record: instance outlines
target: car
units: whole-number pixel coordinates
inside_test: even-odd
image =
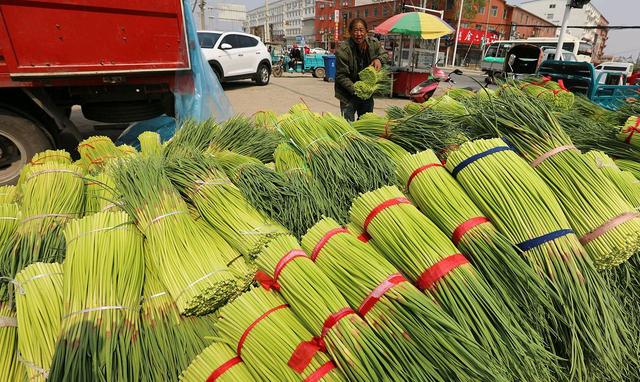
[[[633,72],[634,64],[621,62],[605,62],[595,66],[595,72],[598,83],[612,85],[624,85],[627,78],[631,76]]]
[[[556,49],[554,48],[549,48],[545,47],[541,50],[543,50],[543,56],[542,61],[550,60],[554,60],[555,58]],[[561,55],[560,58],[561,61],[574,61],[572,62],[578,61],[576,55],[569,51],[565,50],[563,50]]]
[[[314,54],[327,55],[331,53],[327,50],[322,48],[313,48],[310,50],[310,54]]]
[[[633,73],[634,64],[630,63],[618,62],[605,62],[600,64],[595,67],[596,71],[612,71],[621,72],[628,77]]]
[[[257,85],[268,85],[271,74],[271,56],[266,46],[257,36],[245,33],[237,32],[205,31],[198,31],[198,37],[201,48],[204,55],[220,82],[225,82],[251,78]]]

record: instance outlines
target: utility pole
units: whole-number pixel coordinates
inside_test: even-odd
[[[452,66],[455,66],[456,57],[458,42],[458,36],[460,32],[461,19],[462,17],[464,5],[464,0],[460,0],[460,6],[458,18],[455,38],[454,45],[452,64]]]
[[[485,34],[484,38],[487,39],[488,34],[489,22],[489,15],[491,7],[491,0],[488,0],[488,4],[486,5],[485,10],[487,14],[486,19],[485,30]],[[486,42],[485,43],[486,45]]]
[[[200,7],[200,28],[201,30],[205,30],[205,12],[206,0],[200,0],[199,9]]]
[[[567,0],[565,11],[563,19],[560,33],[558,43],[555,54],[554,60],[559,60],[561,56],[563,46],[569,18],[571,12],[571,8],[582,8],[591,1],[589,0]]]
[[[269,4],[268,0],[265,0],[265,19],[264,34],[265,32],[264,40],[265,42],[270,41],[269,24]]]
[[[571,0],[567,0],[567,1],[560,32],[558,42],[556,49],[554,60],[560,60],[563,48],[567,26],[569,18],[571,11]]]

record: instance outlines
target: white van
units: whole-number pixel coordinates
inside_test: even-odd
[[[633,71],[634,64],[630,63],[616,62],[605,62],[600,64],[595,67],[596,71],[616,71],[623,72],[627,77],[631,75]]]
[[[595,66],[595,72],[596,80],[599,84],[616,85],[624,85],[627,79],[633,72],[634,64],[630,63],[616,62],[605,62]]]

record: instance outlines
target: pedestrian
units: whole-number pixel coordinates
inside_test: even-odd
[[[341,42],[335,53],[336,59],[335,97],[340,100],[340,107],[342,116],[349,121],[354,121],[356,113],[359,118],[366,113],[373,111],[374,104],[373,97],[363,100],[355,95],[354,85],[359,79],[359,73],[366,67],[370,65],[379,70],[388,59],[388,55],[378,40],[367,36],[368,27],[366,21],[360,18],[355,18],[349,24],[348,28],[350,36],[348,40]]]

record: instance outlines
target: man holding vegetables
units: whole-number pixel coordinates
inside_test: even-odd
[[[348,27],[350,38],[340,44],[336,52],[336,64],[335,95],[340,101],[341,116],[350,121],[354,121],[357,112],[358,118],[368,112],[372,112],[374,104],[373,97],[363,100],[355,95],[354,83],[359,80],[359,73],[368,66],[373,66],[376,70],[380,70],[389,57],[380,42],[373,38],[367,36],[367,22],[360,18],[355,18],[350,22]]]

